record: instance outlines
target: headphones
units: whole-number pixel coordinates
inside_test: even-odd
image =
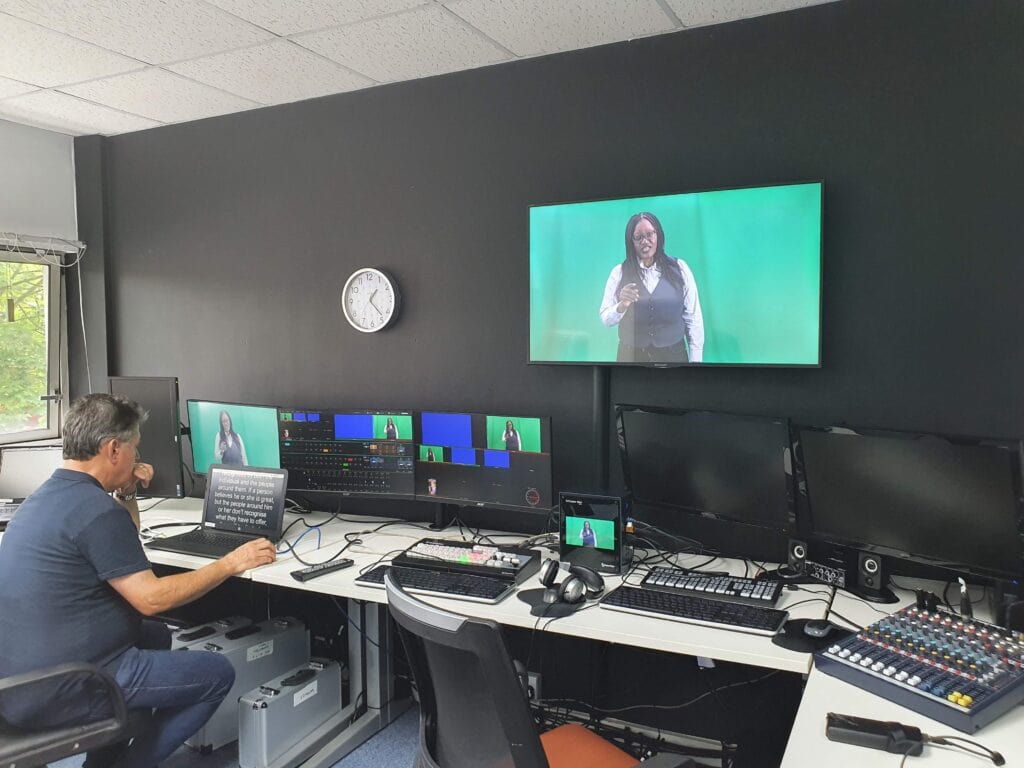
[[[572,605],[583,603],[587,599],[594,599],[601,595],[605,587],[604,581],[600,575],[592,569],[579,565],[563,563],[549,558],[543,562],[539,571],[539,580],[545,587],[543,602],[547,604],[562,603]],[[555,581],[560,568],[567,570],[570,575],[557,585]]]

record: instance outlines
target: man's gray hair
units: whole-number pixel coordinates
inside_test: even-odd
[[[75,400],[65,417],[63,429],[63,459],[86,461],[97,455],[104,443],[111,439],[128,442],[136,437],[148,415],[137,403],[127,398],[103,393],[84,395]]]

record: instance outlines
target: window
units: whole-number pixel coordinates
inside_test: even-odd
[[[51,249],[30,250],[8,247],[0,247],[0,443],[4,443],[59,436],[62,371],[66,370],[66,334],[62,333],[60,255]]]

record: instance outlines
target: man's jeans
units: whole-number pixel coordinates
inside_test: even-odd
[[[203,651],[162,650],[170,647],[170,634],[162,623],[144,620],[142,636],[139,646],[124,653],[114,676],[124,695],[127,708],[131,710],[153,711],[152,716],[140,718],[130,746],[122,755],[123,744],[90,752],[85,763],[86,768],[99,768],[116,760],[117,768],[152,768],[164,760],[205,724],[228,693],[234,681],[234,668],[223,656]]]

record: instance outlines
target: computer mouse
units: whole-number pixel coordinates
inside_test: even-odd
[[[813,638],[825,638],[832,630],[838,627],[825,619],[808,620],[803,629],[804,634]]]

